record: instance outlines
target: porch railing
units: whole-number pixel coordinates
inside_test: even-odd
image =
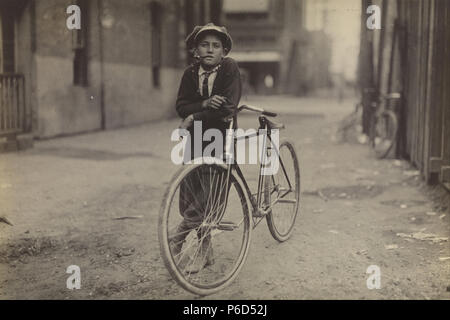
[[[0,74],[0,137],[20,133],[25,131],[26,122],[25,101],[25,97],[24,76],[20,74]]]

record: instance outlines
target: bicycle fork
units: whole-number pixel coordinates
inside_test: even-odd
[[[271,132],[269,129],[264,117],[259,117],[260,125],[259,129],[263,129],[265,134],[264,134],[261,153],[261,161],[259,174],[258,181],[257,196],[255,210],[253,215],[256,217],[263,217],[270,213],[270,206],[266,207],[263,203],[263,198],[261,195],[266,192],[266,179],[268,178],[265,173],[266,168],[265,166],[266,162],[271,156],[272,151]]]
[[[224,205],[218,214],[217,220],[217,226],[216,226],[218,230],[227,231],[231,231],[238,227],[238,226],[231,222],[221,221],[225,213],[228,204],[228,200],[230,185],[230,179],[232,167],[234,160],[234,152],[231,150],[234,146],[233,141],[234,137],[233,128],[234,124],[234,120],[232,118],[226,132],[225,149],[224,151],[225,163],[228,163],[227,168],[225,182],[225,196]]]

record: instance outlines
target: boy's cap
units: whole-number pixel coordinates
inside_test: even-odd
[[[232,45],[232,39],[227,30],[225,27],[217,26],[212,23],[209,23],[203,26],[196,26],[192,32],[186,39],[186,44],[189,50],[190,49],[194,47],[195,47],[196,42],[199,38],[202,33],[207,32],[213,32],[218,34],[225,40],[224,43],[224,48],[228,49],[228,52],[231,51]]]

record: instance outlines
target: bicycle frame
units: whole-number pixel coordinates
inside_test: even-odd
[[[260,115],[259,119],[260,125],[257,132],[248,135],[237,137],[234,136],[230,137],[227,134],[227,139],[233,139],[232,143],[226,143],[225,155],[228,156],[233,154],[230,149],[235,148],[237,140],[245,140],[263,135],[262,159],[260,164],[256,200],[255,199],[239,166],[235,161],[228,162],[227,167],[225,207],[227,206],[231,170],[234,169],[243,182],[246,192],[251,202],[253,213],[252,215],[254,224],[253,228],[255,228],[264,217],[269,213],[271,208],[275,203],[283,201],[282,198],[292,191],[292,185],[277,147],[272,141],[271,136],[271,130],[268,130],[268,125],[265,117]],[[266,169],[264,165],[268,156],[270,156],[273,148],[276,153],[282,169],[290,189],[276,199],[267,207],[264,206],[261,195],[262,195],[265,183],[265,179],[270,177],[273,181],[275,185],[273,174],[269,176],[264,174]],[[232,130],[234,125],[234,121],[232,118],[229,124],[229,129]],[[268,140],[271,145],[266,145]],[[287,202],[292,200],[283,200]]]
[[[188,167],[182,168],[175,174],[164,195],[158,221],[158,234],[162,259],[170,274],[178,284],[188,291],[202,296],[217,292],[235,279],[242,267],[249,251],[252,230],[265,218],[270,232],[274,239],[280,242],[286,241],[292,233],[299,206],[300,192],[300,173],[298,160],[293,143],[286,140],[278,143],[278,132],[272,130],[285,127],[274,123],[267,118],[277,114],[260,108],[245,105],[236,109],[235,114],[244,109],[260,113],[258,130],[237,136],[235,129],[235,115],[226,122],[225,126],[229,129],[226,133],[225,150],[220,143],[220,151],[212,155],[203,157],[203,161],[193,161]],[[259,167],[253,166],[253,170],[259,169],[257,193],[253,195],[239,165],[242,154],[247,159],[247,152],[235,156],[236,152],[243,150],[237,142],[253,138],[257,141],[257,157],[260,162]],[[273,205],[279,201],[294,205],[289,215],[283,215],[284,211]],[[212,255],[213,244],[221,241],[225,244],[215,246],[214,250],[220,252],[220,262],[213,266]],[[192,195],[185,193],[191,201],[183,206],[183,201],[186,197],[181,194],[183,183]],[[188,221],[190,217],[185,214],[189,209],[196,218]],[[198,173],[191,182],[189,178],[193,173]],[[285,196],[290,193],[295,194],[295,198]],[[291,159],[293,163],[293,176],[291,172]],[[199,199],[195,198],[198,189]],[[257,182],[252,180],[251,187]],[[223,150],[224,156],[219,155]]]

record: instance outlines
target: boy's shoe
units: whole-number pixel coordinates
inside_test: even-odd
[[[169,238],[169,246],[172,254],[175,258],[180,254],[183,244],[185,241],[185,239],[188,234],[192,229],[192,228],[185,219],[178,226],[175,231],[175,235],[170,235]]]
[[[175,239],[171,239],[170,241],[169,239],[169,244],[170,250],[172,254],[172,255],[175,259],[180,253],[183,245],[183,241],[176,241]]]
[[[212,246],[210,241],[204,241],[200,249],[200,251],[196,259],[185,268],[185,272],[190,274],[199,272],[204,268],[215,263]]]

